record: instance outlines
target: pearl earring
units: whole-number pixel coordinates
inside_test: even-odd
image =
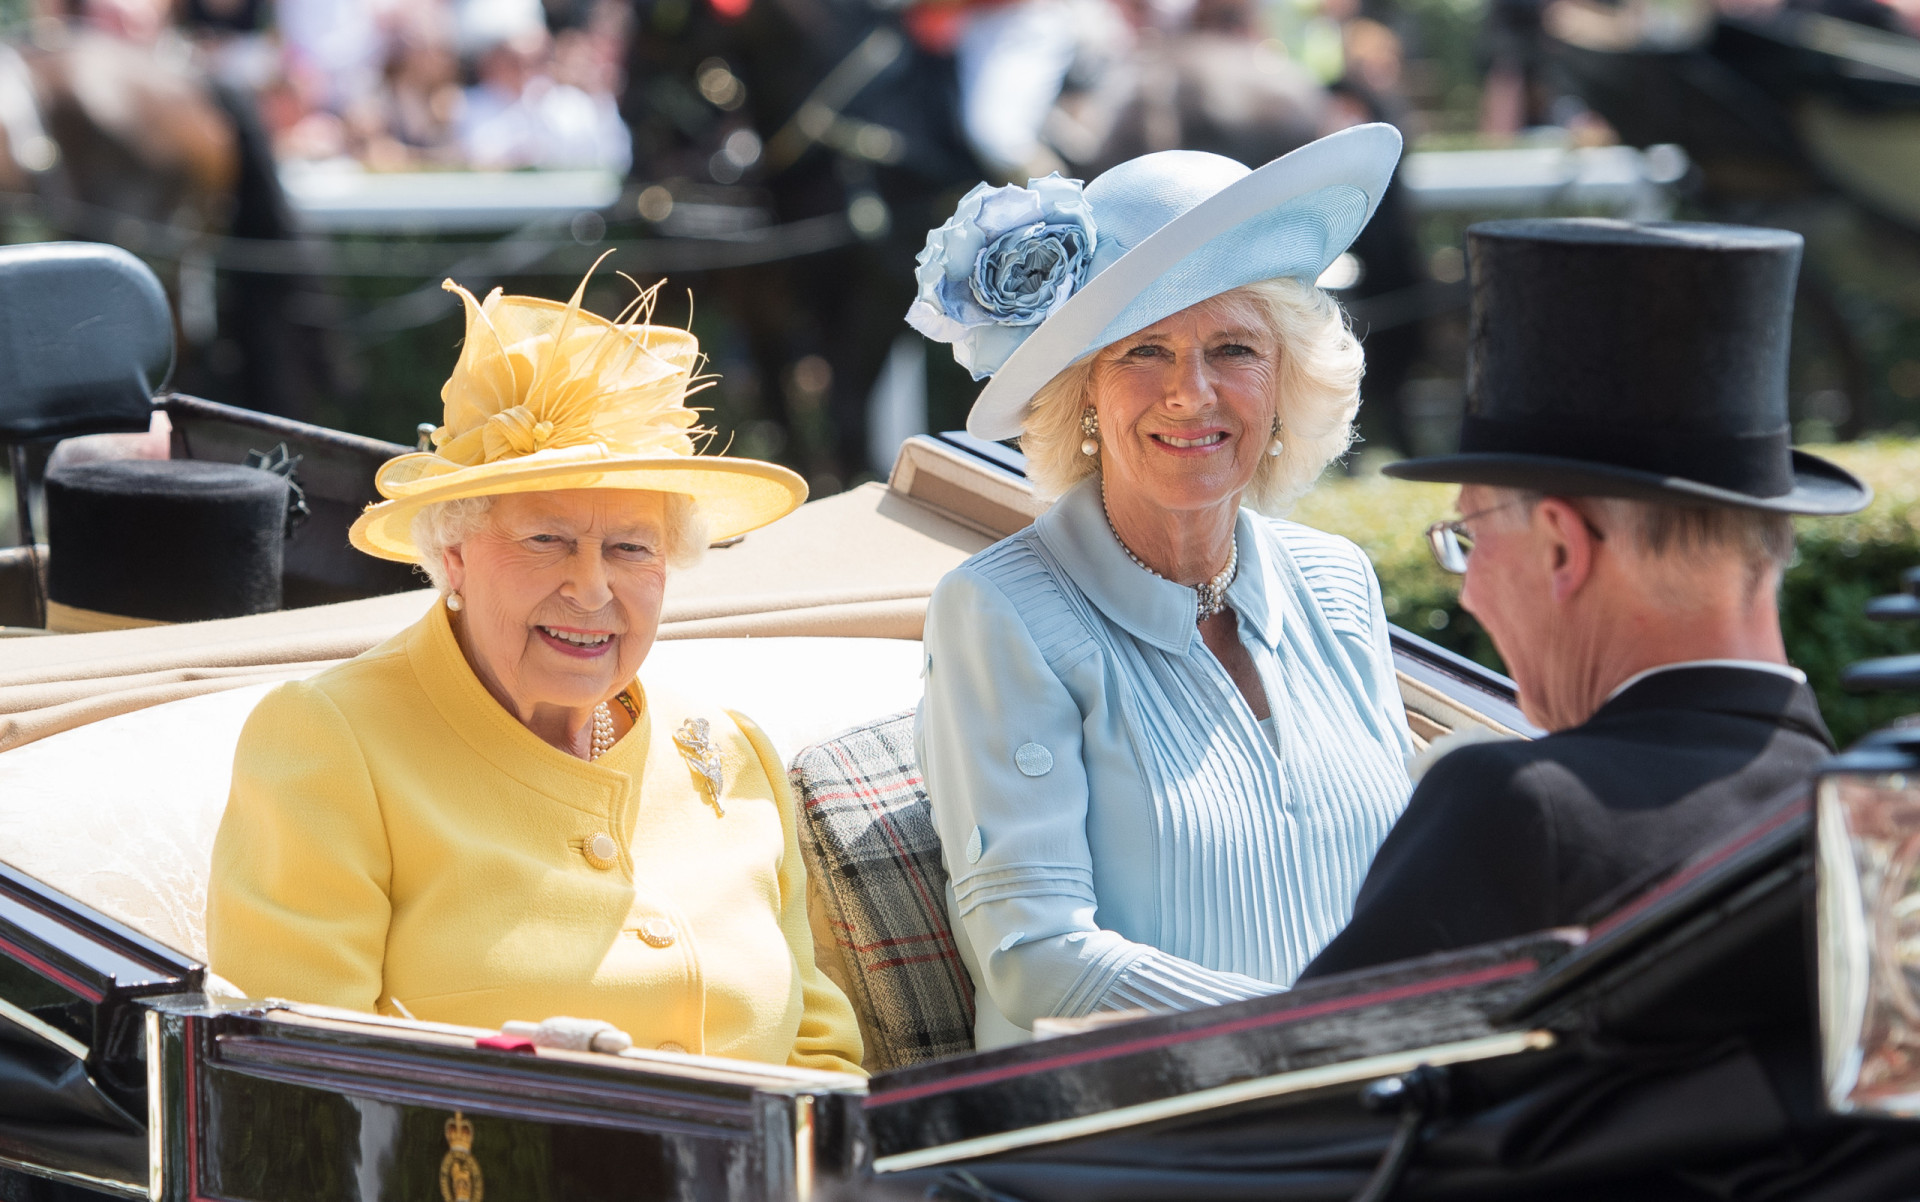
[[[1271,438],[1267,448],[1268,455],[1276,457],[1280,455],[1285,447],[1280,435],[1282,424],[1280,417],[1276,414],[1273,421]]]
[[[1096,455],[1099,449],[1097,414],[1091,406],[1083,410],[1081,427],[1084,435],[1080,448],[1082,455],[1090,457]]]
[[[445,604],[448,611],[459,612],[464,608],[464,600],[457,591],[452,591],[445,597]]]

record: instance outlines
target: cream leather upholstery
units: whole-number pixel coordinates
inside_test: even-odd
[[[152,706],[56,734],[0,755],[0,853],[10,865],[196,959],[204,960],[204,906],[212,843],[225,805],[234,750],[244,720],[273,683],[262,683]],[[653,648],[641,677],[684,693],[711,698],[754,718],[786,755],[863,721],[917,705],[923,652],[918,641],[870,638],[721,638],[660,642]]]

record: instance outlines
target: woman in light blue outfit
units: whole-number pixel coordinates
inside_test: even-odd
[[[1138,1009],[1174,1011],[1280,991],[1342,927],[1374,853],[1406,801],[1409,745],[1375,573],[1356,546],[1276,517],[1348,446],[1363,360],[1338,308],[1314,283],[1371,216],[1399,155],[1399,135],[1382,125],[1337,133],[1255,171],[1218,156],[1176,150],[1129,161],[1082,187],[1059,177],[971,193],[923,252],[911,322],[989,383],[974,406],[968,429],[985,438],[1019,437],[1037,487],[1059,499],[1032,527],[980,553],[941,582],[929,605],[918,748],[951,881],[950,908],[976,991],[981,1048],[1023,1040],[1037,1017]]]

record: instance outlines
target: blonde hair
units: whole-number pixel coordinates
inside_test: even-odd
[[[1281,347],[1274,408],[1282,422],[1283,454],[1262,458],[1241,503],[1267,516],[1281,516],[1351,444],[1365,357],[1339,306],[1325,291],[1291,278],[1275,278],[1245,285],[1205,301],[1203,306],[1246,301],[1263,319]],[[1024,420],[1020,445],[1027,458],[1027,474],[1042,495],[1055,498],[1098,469],[1100,457],[1081,454],[1083,410],[1090,404],[1095,353],[1061,371],[1035,394]]]
[[[497,497],[490,495],[451,499],[425,506],[412,518],[411,535],[418,553],[417,566],[441,594],[449,592],[444,563],[445,550],[460,544],[484,527]],[[676,493],[665,493],[664,556],[670,568],[684,568],[698,561],[708,545],[707,525],[692,497]]]

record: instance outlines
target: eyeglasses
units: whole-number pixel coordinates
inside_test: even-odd
[[[1517,503],[1510,501],[1457,519],[1435,522],[1427,528],[1426,534],[1431,552],[1436,562],[1445,572],[1464,575],[1474,539],[1466,523]]]
[[[1467,523],[1511,506],[1530,502],[1530,498],[1517,498],[1453,520],[1437,522],[1429,526],[1426,532],[1430,550],[1436,562],[1443,570],[1453,574],[1465,574],[1474,539]],[[1596,541],[1604,541],[1606,535],[1582,514],[1581,519],[1589,533]]]

